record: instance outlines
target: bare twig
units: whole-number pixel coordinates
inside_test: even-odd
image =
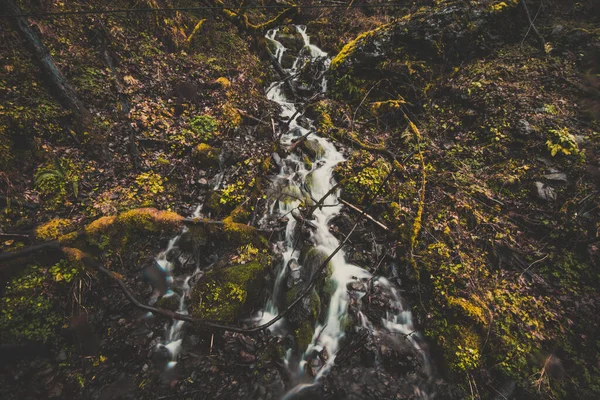
[[[373,217],[367,214],[365,214],[365,218],[366,218],[373,222],[378,226],[387,232],[391,232],[391,230],[386,226],[380,222],[378,221]],[[351,209],[360,213],[364,212],[359,208],[346,201],[342,199],[339,201]]]
[[[530,24],[530,31],[532,28],[535,34],[538,38],[541,43],[541,46],[543,50],[546,44],[545,40],[537,28],[534,24],[534,22],[531,17],[529,10],[527,6],[526,0],[522,0],[521,3],[522,3],[528,20]],[[540,10],[541,8],[542,4],[541,6],[540,4]],[[537,19],[537,15],[536,13],[536,17]],[[539,14],[539,9],[538,12]]]

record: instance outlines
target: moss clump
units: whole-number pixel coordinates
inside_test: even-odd
[[[381,158],[377,159],[372,166],[362,167],[368,164],[371,157],[368,153],[362,151],[354,154],[347,162],[336,167],[335,172],[339,180],[344,179],[343,191],[343,195],[348,201],[359,204],[374,197],[391,169],[390,163]],[[386,191],[384,187],[379,194],[385,195]]]
[[[138,233],[147,232],[153,232],[172,233],[178,230],[181,226],[182,217],[176,213],[168,211],[162,211],[152,208],[141,208],[128,211],[115,216],[102,217],[86,226],[85,231],[90,242],[101,249],[105,249],[111,244],[116,245],[117,249],[126,245],[131,239],[136,237]]]
[[[218,128],[218,123],[212,116],[206,115],[200,115],[202,116],[197,116],[191,119],[189,123],[188,129],[184,132],[187,138],[191,141],[200,141],[205,142],[213,140]]]
[[[305,320],[294,332],[298,349],[306,349],[311,342],[313,337],[314,329],[311,323]]]
[[[254,255],[254,260],[230,266],[209,272],[206,279],[193,288],[191,293],[192,315],[204,318],[222,321],[232,321],[241,316],[243,311],[248,311],[262,304],[262,290],[264,286],[264,276],[270,262],[268,255],[261,253]],[[247,253],[248,258],[252,258],[253,254]]]
[[[226,238],[230,243],[240,245],[247,244],[262,245],[265,240],[257,231],[255,228],[245,224],[234,222],[233,218],[231,215],[223,220],[224,226],[223,230]]]
[[[20,276],[14,278],[6,285],[4,294],[0,301],[1,306],[0,317],[0,336],[4,342],[21,342],[26,341],[47,342],[53,338],[60,327],[63,319],[55,309],[55,305],[46,288],[47,269],[34,265],[24,269]]]
[[[222,121],[225,126],[232,129],[236,128],[240,126],[242,122],[242,117],[240,113],[235,106],[228,102],[221,107]]]
[[[38,227],[35,231],[36,238],[40,240],[54,240],[58,238],[65,233],[72,229],[73,225],[72,221],[67,219],[59,218],[55,218]]]
[[[203,167],[214,167],[219,165],[219,159],[220,149],[216,148],[204,143],[196,145],[195,154],[200,166]]]
[[[223,89],[226,89],[230,87],[231,85],[231,84],[230,80],[224,77],[220,77],[215,80],[215,83]]]
[[[164,182],[167,178],[163,178],[160,174],[150,171],[151,172],[144,172],[138,175],[135,180],[138,187],[138,191],[142,191],[141,195],[142,194],[146,193],[154,195],[162,193],[165,191]]]

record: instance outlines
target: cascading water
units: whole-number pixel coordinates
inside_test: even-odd
[[[307,387],[315,385],[323,375],[327,373],[334,364],[344,333],[343,322],[348,314],[349,297],[347,287],[350,283],[371,280],[373,285],[389,292],[390,310],[382,320],[381,325],[387,332],[401,334],[408,338],[423,357],[423,364],[429,376],[429,362],[421,346],[418,333],[414,330],[410,311],[405,310],[398,292],[388,280],[382,277],[373,277],[367,270],[346,262],[344,251],[339,251],[331,260],[331,280],[334,288],[323,323],[316,326],[310,343],[300,359],[298,365],[291,365],[291,350],[286,353],[285,362],[291,370],[297,373],[299,382],[303,381],[304,368],[312,353],[326,351],[326,362],[319,366],[318,371],[311,383],[302,383],[293,388],[286,397],[290,397]],[[284,160],[278,178],[279,185],[284,188],[283,195],[290,195],[291,200],[275,201],[269,211],[275,216],[283,216],[294,212],[301,204],[303,199],[321,199],[334,187],[333,170],[338,163],[346,160],[331,142],[313,133],[311,127],[305,128],[298,123],[299,114],[296,104],[286,94],[286,81],[272,83],[267,92],[267,97],[281,106],[281,119],[288,120],[286,132],[281,132],[281,144],[288,145],[301,136],[308,135],[306,139],[316,141],[320,150],[310,169],[297,154],[291,154]],[[297,263],[300,256],[295,237],[297,220],[289,217],[285,232],[283,259],[276,278],[271,298],[267,302],[261,322],[267,322],[278,314],[277,300],[284,289],[286,275],[295,273],[303,267]],[[339,245],[339,240],[329,231],[329,222],[342,210],[337,198],[340,193],[333,193],[324,200],[323,207],[313,210],[313,230],[309,239],[316,249],[324,254],[332,254]],[[296,57],[291,68],[285,71],[293,82],[307,63],[321,62],[325,70],[329,65],[327,54],[311,43],[304,26],[296,26],[304,42],[304,47]],[[280,62],[287,49],[276,39],[278,29],[267,32],[266,38],[274,45],[276,58]],[[359,312],[362,325],[375,337],[380,334],[364,313]],[[317,89],[323,93],[326,89],[326,81],[323,69]],[[278,333],[283,322],[271,327],[272,332]],[[279,204],[276,211],[274,204]]]
[[[304,26],[295,26],[305,44],[285,73],[291,78],[275,82],[267,89],[267,97],[281,106],[281,119],[286,121],[284,131],[280,132],[280,141],[285,146],[306,135],[305,139],[313,141],[318,149],[315,160],[309,168],[299,155],[292,153],[280,162],[280,171],[275,184],[281,193],[278,199],[273,199],[263,220],[293,214],[303,203],[318,200],[327,194],[334,186],[333,169],[339,163],[345,161],[343,156],[330,141],[315,134],[310,121],[298,122],[301,115],[294,101],[286,91],[296,83],[303,68],[313,63],[321,66],[317,74],[316,92],[324,93],[326,89],[325,72],[330,62],[326,53],[311,43]],[[418,334],[414,329],[410,311],[405,310],[397,290],[388,280],[382,277],[375,277],[365,269],[346,262],[344,251],[339,251],[330,262],[332,293],[323,323],[316,326],[310,343],[306,349],[298,349],[300,356],[293,357],[291,347],[286,353],[284,362],[295,375],[299,383],[287,393],[286,398],[291,397],[305,388],[316,385],[321,377],[329,371],[334,364],[345,331],[343,322],[347,316],[350,299],[347,288],[348,284],[369,282],[372,286],[387,292],[389,300],[389,310],[379,323],[374,325],[360,309],[358,313],[361,326],[374,336],[387,333],[404,335],[420,353],[426,374],[429,375],[429,363]],[[280,312],[278,301],[284,292],[288,274],[298,274],[303,266],[299,264],[300,250],[297,235],[297,222],[295,218],[288,218],[283,241],[280,245],[283,260],[277,274],[271,296],[267,302],[258,323],[268,322]],[[342,206],[338,201],[338,192],[329,195],[320,207],[313,211],[311,224],[313,229],[309,239],[315,249],[323,254],[332,254],[339,245],[339,240],[329,231],[329,223],[341,210]],[[158,345],[159,349],[167,351],[169,357],[168,368],[175,366],[181,347],[184,322],[175,320],[165,326],[165,341]],[[172,263],[168,261],[169,252],[176,247],[181,235],[171,239],[167,248],[156,259],[156,266],[165,274],[169,286],[176,285],[171,277]],[[179,296],[179,313],[188,314],[185,300],[190,289],[189,279],[201,271],[197,271],[186,277],[177,287],[169,288],[165,296]],[[307,363],[315,352],[326,353],[325,361],[318,365],[314,378],[307,380],[304,370]],[[266,38],[273,44],[275,57],[280,63],[287,50],[276,38],[279,30],[275,29],[268,32]],[[270,327],[271,333],[286,334],[286,323],[285,318]],[[215,183],[216,189],[219,185],[224,171],[220,171]],[[194,213],[195,217],[200,216],[201,204]],[[153,297],[150,302],[156,302],[157,297]],[[361,306],[360,297],[356,302]]]

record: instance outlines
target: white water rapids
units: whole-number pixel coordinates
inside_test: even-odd
[[[345,332],[344,322],[347,316],[350,299],[347,287],[350,283],[371,280],[372,285],[388,293],[390,311],[378,324],[373,324],[363,312],[359,310],[360,328],[368,330],[371,335],[377,336],[383,333],[398,333],[405,336],[422,356],[423,365],[428,374],[429,362],[421,343],[419,334],[415,332],[410,311],[404,309],[398,290],[384,277],[375,277],[367,270],[347,262],[343,249],[332,258],[330,278],[332,291],[322,324],[315,326],[311,342],[306,349],[297,349],[300,356],[293,357],[293,349],[288,349],[284,361],[298,383],[284,398],[290,398],[305,388],[316,385],[322,376],[328,372],[334,364]],[[275,182],[279,191],[294,195],[285,201],[272,199],[265,218],[276,218],[296,212],[301,205],[301,199],[320,199],[336,185],[333,176],[333,167],[346,160],[330,141],[315,134],[313,127],[298,121],[302,115],[293,99],[289,98],[286,89],[288,82],[282,80],[272,83],[267,91],[267,97],[281,106],[281,119],[287,122],[280,138],[283,147],[288,146],[301,137],[309,133],[307,140],[318,143],[316,159],[309,168],[300,156],[292,153],[280,162],[280,171]],[[281,311],[278,301],[286,289],[286,277],[291,273],[296,273],[304,267],[299,264],[300,250],[297,245],[296,218],[288,218],[284,239],[280,246],[283,258],[278,270],[272,293],[257,323],[261,324],[269,321]],[[317,251],[328,255],[334,252],[341,242],[330,232],[329,225],[331,220],[340,213],[342,206],[338,200],[339,192],[328,195],[321,208],[314,209],[312,222],[314,226],[308,239]],[[299,54],[295,55],[292,67],[284,70],[292,80],[298,80],[302,69],[311,63],[321,66],[318,76],[319,82],[315,85],[323,94],[326,90],[325,72],[330,62],[327,54],[311,43],[304,26],[295,26],[305,43]],[[182,341],[183,321],[173,321],[166,329],[164,343],[157,345],[169,352],[170,361],[168,366],[172,368],[176,364]],[[326,352],[326,361],[317,366],[316,374],[313,379],[306,376],[305,368],[311,354]],[[169,241],[169,247],[156,258],[156,262],[168,276],[172,267],[166,256],[179,240],[178,236]],[[287,50],[277,39],[278,29],[273,29],[265,36],[275,48],[275,56],[280,63]],[[184,300],[189,289],[189,276],[182,283],[179,312],[184,314],[188,312]],[[273,334],[288,335],[285,318],[269,328]],[[179,296],[170,289],[166,296]],[[201,205],[194,214],[199,216]],[[378,330],[374,325],[382,326]]]

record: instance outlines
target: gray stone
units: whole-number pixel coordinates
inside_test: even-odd
[[[554,26],[551,33],[552,36],[559,36],[564,32],[564,28],[562,25],[558,24]]]
[[[541,182],[535,182],[533,189],[533,195],[537,198],[544,201],[550,202],[556,200],[557,196],[555,189]]]
[[[207,187],[209,183],[207,179],[205,178],[201,178],[198,180],[198,184],[203,187]]]
[[[65,351],[66,350],[61,350],[57,356],[57,360],[59,361],[63,361],[67,360],[67,355]]]
[[[534,133],[534,129],[528,121],[524,119],[520,119],[517,124],[517,132],[522,136],[527,137]]]
[[[568,178],[566,173],[560,172],[556,171],[558,172],[554,172],[547,174],[545,174],[544,177],[547,180],[560,183],[566,183],[568,182]]]

